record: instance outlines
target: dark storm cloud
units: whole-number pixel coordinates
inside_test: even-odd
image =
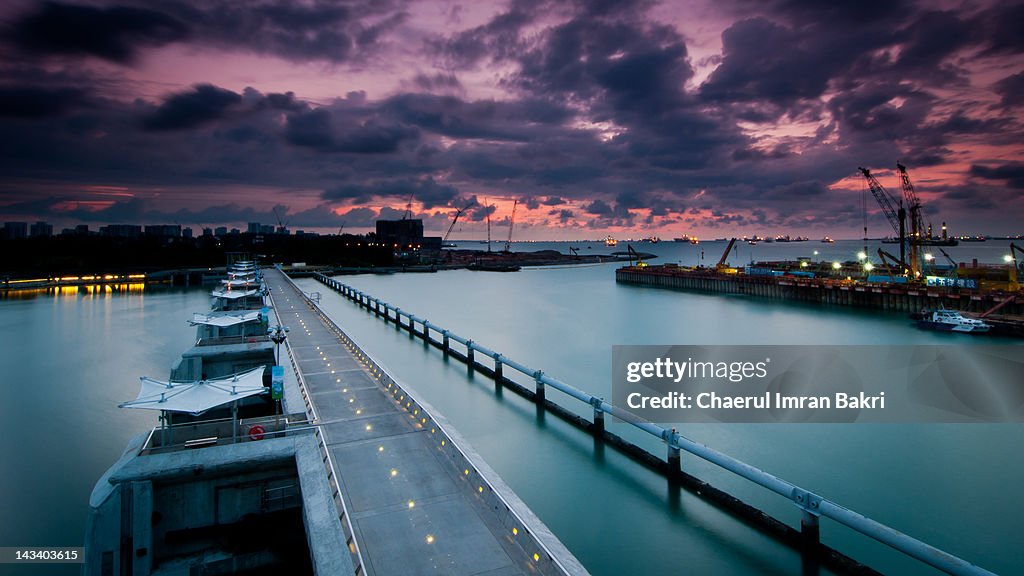
[[[971,166],[970,171],[970,175],[987,180],[1000,180],[1005,181],[1008,186],[1017,189],[1024,189],[1024,163],[1020,162],[1012,162],[990,167],[976,164]]]
[[[188,42],[274,55],[295,61],[318,60],[341,62],[356,57],[375,45],[406,18],[404,11],[394,3],[369,0],[365,2],[322,1],[307,5],[281,0],[266,0],[255,3],[238,2],[231,0],[176,0],[139,8],[130,2],[95,5],[49,2],[37,6],[15,19],[6,36],[25,53],[43,55],[92,56],[123,64],[131,63],[143,49],[179,42]]]
[[[1001,97],[1001,105],[1006,108],[1021,107],[1024,103],[1024,71],[1002,79],[995,84],[994,89],[997,94]]]
[[[50,88],[22,86],[0,86],[0,116],[20,118],[38,118],[52,116],[59,116],[85,103],[85,93],[82,89],[70,88]]]
[[[322,194],[323,200],[350,200],[360,202],[366,202],[372,199],[384,197],[396,200],[407,201],[411,200],[422,205],[424,209],[452,206],[455,199],[459,197],[459,192],[454,186],[438,183],[432,177],[419,180],[405,179],[394,179],[362,184],[350,184],[326,190]]]
[[[417,139],[420,133],[414,127],[392,123],[381,123],[372,118],[359,123],[354,123],[351,118],[335,115],[329,108],[319,108],[314,110],[288,115],[286,130],[286,139],[291,144],[321,151],[362,154],[387,154],[396,152],[403,142]]]
[[[738,21],[722,33],[723,59],[721,64],[701,87],[702,96],[711,100],[769,101],[784,105],[803,98],[817,98],[825,91],[830,77],[829,70],[822,66],[821,60],[830,56],[811,52],[802,46],[803,33],[762,18]]]
[[[228,110],[242,101],[241,95],[209,84],[197,85],[190,91],[172,95],[158,108],[142,120],[146,130],[174,130],[194,128],[224,117]]]
[[[113,3],[39,5],[15,20],[7,39],[39,62],[15,76],[13,64],[2,65],[0,87],[0,170],[14,179],[182,186],[244,186],[322,191],[321,205],[294,220],[337,227],[330,205],[380,202],[402,207],[411,194],[417,209],[448,208],[441,222],[468,202],[469,193],[519,200],[529,209],[544,208],[551,222],[595,227],[676,222],[682,215],[720,226],[824,226],[855,214],[860,192],[829,190],[828,185],[855,173],[856,166],[891,167],[897,157],[913,168],[945,162],[974,142],[1007,146],[1020,143],[1021,72],[973,90],[989,90],[989,100],[977,103],[943,95],[962,88],[974,59],[1019,53],[1009,26],[1015,7],[938,11],[902,2],[723,1],[715,8],[734,11],[722,34],[723,53],[704,83],[694,87],[695,70],[686,41],[677,29],[651,18],[648,2],[513,0],[490,21],[466,30],[425,37],[426,48],[438,61],[417,63],[383,99],[356,92],[321,103],[305,101],[302,92],[265,94],[251,87],[239,93],[209,84],[178,91],[159,102],[119,102],[103,98],[123,76],[80,65],[73,57],[89,56],[126,64],[147,48],[175,42],[276,56],[298,61],[350,62],[357,71],[375,65],[369,50],[388,48],[394,27],[416,28],[396,3],[175,1],[139,8],[124,0],[134,18],[124,18]],[[63,9],[83,10],[111,31],[105,48],[84,35],[51,42]],[[1012,162],[1000,167],[975,160],[972,185],[956,194],[987,194],[1000,183],[1019,183]],[[245,209],[210,194],[211,211],[189,209],[187,217],[249,219]],[[127,218],[156,212],[144,203],[120,202],[102,215]],[[503,92],[492,99],[471,96],[483,73]],[[17,31],[30,29],[33,17],[48,45],[18,40]],[[347,213],[357,223],[394,213],[354,208]],[[477,222],[495,209],[475,202],[464,217]],[[796,136],[787,134],[787,122],[812,126]],[[782,135],[761,133],[758,127],[779,128]]]
[[[188,34],[186,25],[168,14],[154,10],[120,5],[101,7],[50,2],[44,2],[35,11],[25,14],[15,22],[7,36],[25,51],[43,54],[88,55],[122,63],[131,62],[140,48],[158,46],[185,39]]]

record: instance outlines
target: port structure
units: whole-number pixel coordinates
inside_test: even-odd
[[[587,575],[583,566],[482,460],[446,420],[369,356],[280,270],[265,270],[265,277],[278,318],[292,327],[283,352],[296,374],[308,417],[316,428],[326,472],[334,488],[334,497],[358,575],[416,575],[536,574]]]

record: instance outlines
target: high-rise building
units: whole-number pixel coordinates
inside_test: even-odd
[[[248,233],[253,234],[259,234],[261,231],[261,227],[260,223],[256,222],[248,222]]]
[[[224,236],[228,234],[228,228],[224,226],[219,226],[221,227],[217,227],[214,231],[215,236]]]
[[[49,237],[53,235],[53,226],[43,221],[38,221],[30,226],[29,233],[29,237]]]
[[[3,229],[3,237],[7,239],[15,239],[26,238],[28,234],[28,224],[25,222],[16,222],[10,221],[5,223]]]
[[[177,238],[182,236],[182,227],[179,225],[146,225],[144,231],[147,236],[171,238]]]
[[[116,224],[111,224],[100,228],[100,233],[102,236],[122,238],[136,238],[142,235],[142,226],[138,225]]]
[[[422,244],[423,238],[423,221],[419,219],[404,219],[400,220],[376,220],[376,236],[378,241],[386,245],[392,245],[398,249],[403,250],[416,247]]]
[[[193,237],[193,229],[190,227],[186,227],[181,230],[181,234],[183,238],[189,238],[189,239]]]

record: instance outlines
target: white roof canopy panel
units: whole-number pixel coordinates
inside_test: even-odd
[[[235,290],[225,289],[216,289],[211,292],[211,296],[228,299],[236,299],[256,295],[260,292],[256,289],[246,290]]]
[[[263,385],[264,365],[250,371],[218,379],[184,382],[162,382],[146,377],[140,377],[141,386],[137,399],[120,404],[120,408],[133,408],[185,412],[197,415],[212,408],[248,397],[263,393],[267,390]]]
[[[205,325],[221,327],[227,327],[258,320],[260,316],[260,310],[243,310],[239,311],[227,311],[203,313],[194,313],[193,318],[190,323],[194,325],[200,324]]]

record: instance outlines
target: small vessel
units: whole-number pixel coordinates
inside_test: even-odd
[[[466,269],[474,271],[505,272],[516,272],[522,268],[518,265],[506,263],[492,263],[474,262],[466,266]]]
[[[615,246],[619,243],[618,242],[615,238],[610,235],[606,237],[604,241],[606,246]]]
[[[940,308],[935,310],[924,310],[917,317],[917,324],[919,328],[931,330],[970,333],[982,333],[987,332],[991,329],[990,325],[981,320],[972,318],[965,318],[959,311]]]
[[[834,240],[829,237],[830,236],[826,236],[820,241],[823,243],[834,243]]]

